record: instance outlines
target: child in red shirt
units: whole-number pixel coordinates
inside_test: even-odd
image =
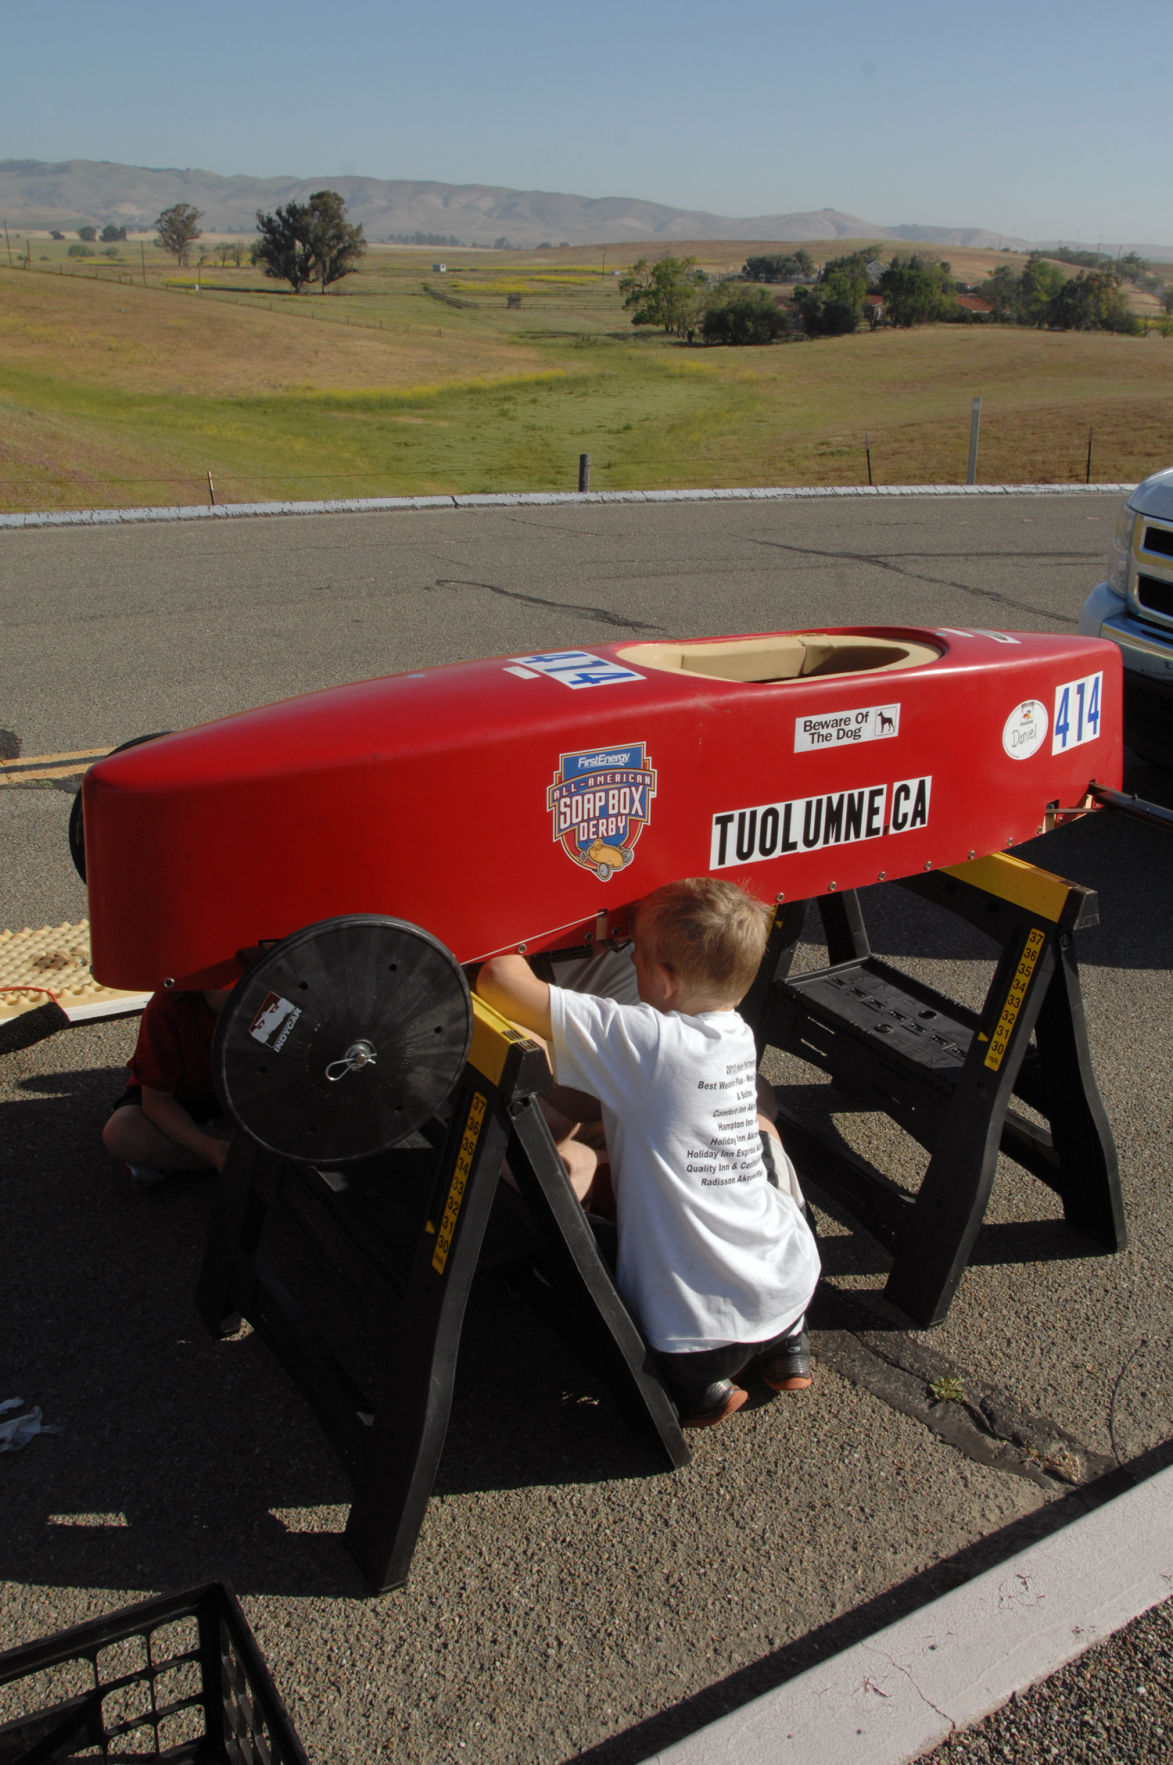
[[[212,1081],[211,1054],[217,1018],[232,989],[201,992],[156,992],[143,1013],[135,1050],[128,1064],[131,1082],[105,1124],[102,1137],[106,1149],[123,1163],[135,1186],[150,1186],[174,1171],[221,1169],[228,1151],[230,1131],[222,1120]]]

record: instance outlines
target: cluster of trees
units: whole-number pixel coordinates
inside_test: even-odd
[[[854,333],[865,313],[874,328],[882,311],[883,321],[901,328],[946,320],[957,315],[956,292],[949,263],[930,260],[916,253],[894,256],[875,278],[866,253],[858,252],[827,260],[814,286],[795,288],[794,299],[808,337]],[[868,307],[866,298],[871,292],[880,297],[882,308]]]
[[[1097,251],[1060,245],[1046,253],[1049,258],[1072,265],[1092,269],[1114,271],[1124,281],[1143,287],[1151,277],[1153,266],[1134,251],[1112,258],[1109,254]]]
[[[313,193],[305,203],[291,202],[268,214],[257,211],[257,236],[251,250],[251,261],[271,278],[288,281],[296,293],[315,281],[323,290],[354,271],[367,246],[362,226],[348,222],[345,199],[336,192],[325,190]],[[199,224],[203,212],[188,204],[175,204],[156,219],[157,244],[185,265],[192,247],[203,234]],[[211,248],[224,265],[232,258],[239,265],[244,254],[244,246],[234,240]]]
[[[865,252],[857,252],[828,260],[821,270],[816,285],[794,289],[794,300],[805,334],[812,337],[848,334],[856,330],[863,315],[864,300],[869,288],[868,258]]]
[[[710,289],[708,278],[692,257],[680,259],[668,256],[652,262],[641,258],[619,280],[619,287],[634,325],[653,325],[692,342],[699,333],[707,343],[753,344],[773,342],[788,329],[787,317],[765,289],[731,281]]]
[[[746,281],[765,284],[784,283],[790,284],[808,278],[814,278],[815,268],[814,261],[803,247],[793,252],[761,255],[748,258],[743,266],[742,275]]]
[[[423,246],[454,247],[459,249],[465,245],[463,241],[454,236],[416,230],[411,233],[395,233],[386,235],[387,243]]]
[[[858,328],[872,281],[867,253],[857,252],[827,261],[814,284],[795,286],[793,319],[758,281],[728,281],[711,290],[695,259],[664,258],[652,263],[641,259],[619,281],[633,324],[656,326],[690,340],[699,334],[707,343],[767,344],[790,332],[816,337],[850,333]],[[888,320],[903,327],[947,317],[956,295],[948,267],[915,255],[893,259],[876,283]],[[805,274],[814,269],[812,261],[804,251],[747,260],[743,273],[764,268],[772,280],[780,280],[779,266]]]
[[[1142,328],[1139,320],[1128,311],[1127,298],[1115,267],[1083,268],[1075,278],[1066,278],[1056,262],[1033,253],[1018,275],[1011,265],[1000,265],[981,287],[981,296],[994,308],[994,317],[1001,322],[1052,329],[1101,330],[1137,335]]]
[[[99,233],[94,225],[84,225],[77,229],[77,238],[85,244],[92,243],[99,239],[106,244],[125,242],[127,238],[127,227],[117,227],[112,224],[106,224]],[[53,229],[50,234],[51,238],[59,241],[67,237],[61,230]]]
[[[620,278],[620,289],[633,324],[655,326],[684,339],[727,344],[767,344],[786,334],[821,337],[854,333],[866,315],[873,327],[880,322],[904,328],[965,317],[949,265],[915,253],[898,254],[881,267],[862,250],[827,260],[812,283],[794,285],[792,311],[781,308],[761,281],[782,279],[780,271],[805,273],[810,257],[804,251],[748,258],[740,278],[712,287],[694,258],[641,259]],[[1069,278],[1054,261],[1032,253],[1021,270],[1001,265],[979,290],[997,321],[1057,329],[1104,330],[1135,334],[1143,327],[1129,311],[1120,273],[1109,260]],[[1168,291],[1167,306],[1173,310],[1173,292]]]

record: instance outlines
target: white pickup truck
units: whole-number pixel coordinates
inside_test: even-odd
[[[1126,743],[1144,757],[1168,766],[1173,765],[1173,469],[1166,469],[1145,479],[1126,499],[1117,522],[1107,580],[1098,584],[1085,603],[1078,622],[1081,634],[1108,638],[1121,648],[1124,670],[1124,731]]]

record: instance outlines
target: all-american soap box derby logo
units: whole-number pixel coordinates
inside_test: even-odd
[[[656,774],[642,742],[561,755],[553,784],[548,788],[547,802],[553,818],[553,838],[561,843],[572,860],[604,881],[631,862],[635,844],[650,818],[651,800],[656,790]]]

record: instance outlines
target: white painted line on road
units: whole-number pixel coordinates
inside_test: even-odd
[[[705,501],[782,501],[848,497],[881,498],[920,496],[982,496],[1126,494],[1136,488],[1135,482],[1130,483],[796,487],[543,493],[511,493],[296,502],[279,502],[34,512],[0,514],[0,530],[72,526],[114,526],[149,522],[230,519],[234,518],[406,511]]]
[[[1044,1679],[1173,1593],[1173,1469],[1166,1470],[925,1607],[650,1758],[644,1765],[876,1765],[905,1765],[1006,1703],[1012,1694]]]

